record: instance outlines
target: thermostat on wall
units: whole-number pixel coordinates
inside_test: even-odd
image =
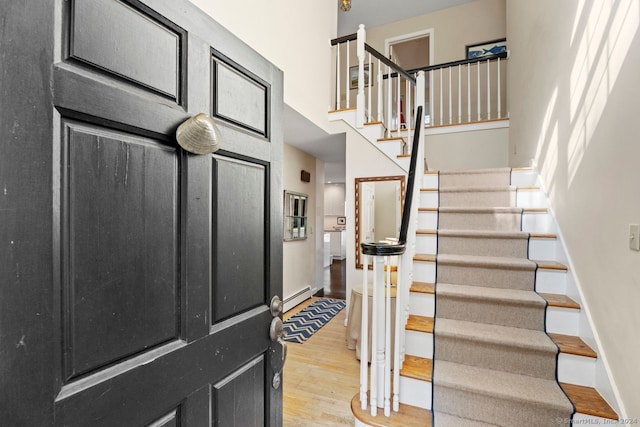
[[[340,225],[346,225],[346,217],[344,216],[340,216],[338,217],[337,218],[337,224]]]

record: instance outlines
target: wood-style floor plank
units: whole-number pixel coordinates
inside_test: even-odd
[[[350,407],[351,398],[359,391],[359,362],[356,358],[355,351],[347,349],[345,339],[345,310],[343,310],[303,344],[288,343],[288,355],[284,370],[283,395],[283,423],[284,427],[319,426],[354,426],[354,419]],[[283,318],[287,319],[317,299],[311,298],[286,313]]]
[[[548,333],[549,336],[558,347],[560,352],[564,353],[593,358],[597,358],[597,353],[580,338],[575,336],[553,333]]]
[[[434,325],[434,321],[433,317],[422,316],[416,315],[409,315],[405,328],[406,329],[420,332],[433,333]]]
[[[400,375],[407,377],[425,381],[431,381],[433,368],[432,359],[425,358],[409,355],[405,355],[405,359],[401,370]]]

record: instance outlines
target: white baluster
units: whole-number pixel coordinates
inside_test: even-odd
[[[402,337],[401,330],[402,332],[401,326],[402,322],[401,318],[402,308],[402,292],[404,284],[401,266],[403,258],[402,256],[396,258],[397,268],[397,275],[395,311],[394,345],[393,380],[393,410],[398,413],[400,398],[399,392],[400,386],[400,382],[401,356]]]
[[[411,134],[412,136],[412,99],[411,95],[412,89],[412,85],[410,81],[406,79],[405,84],[406,101],[405,104],[405,122],[407,130],[407,142],[410,143],[412,139]]]
[[[376,358],[377,356],[376,367],[377,387],[372,387],[372,392],[377,391],[377,407],[384,408],[384,396],[386,360],[385,357],[385,321],[384,266],[384,257],[378,256],[373,258],[378,266],[377,273],[374,266],[374,294],[373,309],[377,316],[374,334],[376,334]],[[377,300],[375,297],[377,294]]]
[[[340,66],[340,45],[339,43],[335,46],[337,47],[336,66],[336,110],[339,110],[341,106],[340,97],[340,73],[341,75]]]
[[[396,79],[397,83],[396,94],[397,92],[396,98],[397,124],[398,136],[400,136],[400,131],[402,122],[401,119],[401,95],[400,97],[401,89],[401,78],[399,72]]]
[[[490,61],[491,60],[487,59],[487,119],[488,121],[491,117],[491,109],[490,100],[491,96],[490,91],[491,91],[490,72]]]
[[[391,70],[390,66],[387,66],[387,76],[388,74],[387,83],[387,123],[384,125],[387,129],[387,137],[392,137],[390,132],[391,128],[392,112],[392,92],[393,88],[391,76]]]
[[[443,123],[443,70],[441,67],[440,72],[440,125],[444,124]]]
[[[470,83],[471,77],[470,79],[471,69],[471,64],[467,64],[467,94],[467,104],[468,110],[467,121],[470,122],[472,121],[471,116],[471,97],[470,99],[471,93],[471,88]]]
[[[497,118],[502,118],[501,111],[501,73],[500,62],[500,58],[498,58],[497,61]]]
[[[368,94],[368,99],[367,118],[367,122],[371,122],[374,121],[372,111],[372,94],[373,70],[373,65],[371,57],[371,53],[369,53],[368,58],[369,75]]]
[[[431,70],[429,73],[429,88],[430,86],[429,95],[429,126],[434,126],[434,119],[433,115],[434,105],[434,91],[431,89],[434,87],[435,71]],[[424,92],[421,96],[419,93],[419,87],[420,86],[416,85],[416,98],[415,105],[416,111],[419,104],[419,99],[422,99],[424,102]],[[423,117],[426,112],[423,105]]]
[[[390,258],[388,255],[385,259],[385,263],[387,267],[387,279],[385,285],[386,294],[385,303],[385,348],[384,352],[385,358],[384,383],[384,413],[386,417],[390,416],[391,404],[390,406],[391,383],[391,360],[390,356],[392,351],[391,344],[391,267]]]
[[[367,408],[368,367],[368,362],[370,355],[368,344],[368,268],[369,258],[368,260],[368,255],[362,254],[363,261],[362,262],[363,275],[362,282],[362,320],[361,325],[360,370],[360,395],[361,409],[364,410]]]
[[[480,121],[481,119],[481,101],[480,80],[480,67],[481,61],[478,61],[477,64],[477,107],[478,111],[477,112],[477,120]]]
[[[461,89],[462,91],[461,84],[461,65],[458,65],[458,123],[462,123],[462,114],[461,95]]]
[[[350,94],[351,90],[350,71],[350,42],[351,41],[347,40],[346,45],[346,99],[346,108],[350,108]]]
[[[372,416],[377,416],[378,396],[378,359],[377,355],[378,343],[378,292],[378,277],[379,263],[377,259],[379,257],[373,257],[373,290],[372,303],[371,342],[371,357],[370,380],[370,411]]]
[[[358,77],[357,100],[356,123],[356,128],[361,128],[364,126],[365,118],[365,104],[364,81],[364,72],[365,50],[366,31],[364,25],[360,24],[357,34],[357,46],[358,68]]]
[[[377,65],[377,82],[378,86],[377,107],[377,119],[379,122],[383,122],[383,93],[383,86],[382,63],[378,58]]]
[[[452,124],[452,67],[448,67],[449,73],[449,124]]]

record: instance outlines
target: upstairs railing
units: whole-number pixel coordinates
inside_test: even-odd
[[[334,110],[357,108],[356,126],[361,127],[366,123],[383,123],[387,138],[394,131],[407,129],[410,139],[411,133],[405,123],[412,123],[412,116],[418,104],[417,99],[424,97],[424,126],[440,126],[473,123],[508,118],[509,114],[507,90],[508,52],[440,64],[406,71],[366,43],[366,32],[362,24],[357,33],[331,40],[334,51],[336,69],[335,73]],[[426,80],[424,92],[416,92],[417,73],[424,70]]]
[[[360,382],[360,395],[361,409],[366,410],[368,406],[372,416],[376,416],[378,408],[382,408],[385,416],[390,416],[392,407],[395,412],[399,411],[400,395],[400,369],[405,353],[404,345],[405,339],[404,329],[408,315],[408,301],[411,279],[407,273],[415,252],[415,240],[419,202],[420,186],[415,184],[416,178],[423,175],[423,162],[418,160],[424,157],[422,138],[422,106],[418,106],[407,183],[407,190],[404,202],[401,228],[397,243],[377,242],[362,242],[363,276],[361,341]],[[368,323],[368,306],[369,260],[370,256],[373,264],[372,309],[372,322]],[[397,282],[395,288],[392,286],[391,273],[393,263],[397,266]],[[369,347],[369,330],[371,330],[371,367],[368,371]],[[392,294],[395,290],[395,318],[392,319]]]

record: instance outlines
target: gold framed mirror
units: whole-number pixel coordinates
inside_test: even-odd
[[[403,202],[405,197],[405,175],[393,176],[355,178],[355,219],[356,269],[362,269],[360,242],[387,240],[398,238],[402,217]]]

